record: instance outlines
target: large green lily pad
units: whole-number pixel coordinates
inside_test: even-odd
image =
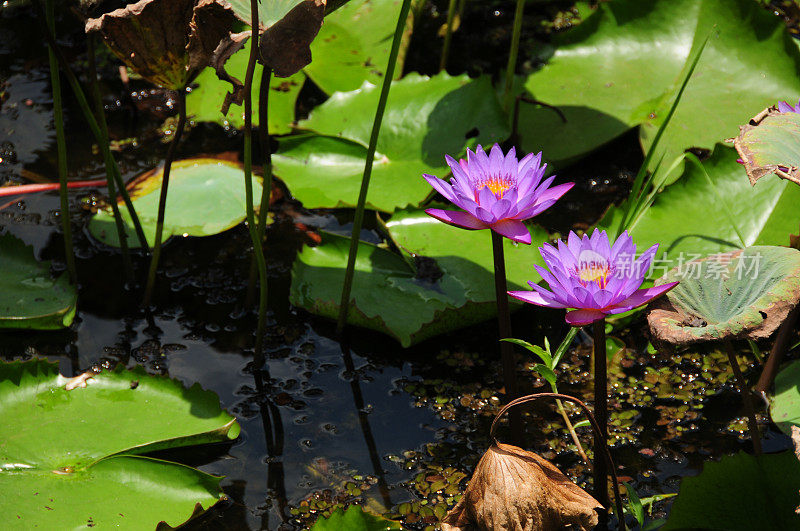
[[[770,414],[773,421],[780,429],[788,435],[792,435],[792,426],[800,426],[800,360],[791,362],[775,376],[775,394],[771,401]]]
[[[356,90],[366,81],[379,86],[386,69],[393,36],[403,0],[351,0],[350,2],[326,17],[321,30],[311,46],[313,61],[303,69],[319,87],[328,94]],[[409,39],[404,39],[395,69],[398,78],[403,69],[403,60]]]
[[[426,172],[443,177],[449,172],[444,157],[446,153],[456,157],[468,147],[480,143],[487,145],[507,137],[509,130],[495,93],[487,76],[472,80],[466,76],[452,77],[444,73],[430,78],[416,74],[410,74],[392,85],[378,141],[366,207],[387,212],[421,203],[433,191],[421,175]],[[356,204],[379,93],[379,87],[366,84],[358,90],[336,94],[312,112],[308,119],[299,123],[299,127],[314,131],[317,135],[292,138],[284,142],[273,160],[275,174],[284,180],[294,196],[308,208],[352,207]]]
[[[217,234],[236,226],[246,218],[246,205],[243,168],[240,164],[208,158],[178,160],[172,164],[167,200],[163,239],[174,235],[193,236],[205,236]],[[149,245],[153,244],[155,232],[162,173],[161,167],[141,175],[128,184],[128,189]],[[88,227],[91,234],[100,241],[110,246],[119,246],[118,238],[112,211],[108,208],[96,213],[90,221]],[[132,247],[139,246],[127,209],[120,208],[128,238],[128,245]],[[254,176],[252,180],[254,198],[261,197],[261,181]]]
[[[680,281],[680,284],[652,304],[648,319],[654,340],[682,345],[703,341],[739,338],[760,339],[769,337],[783,321],[800,300],[800,251],[784,247],[756,246],[690,261],[668,272],[657,284]]]
[[[359,506],[354,505],[347,508],[347,510],[338,509],[332,513],[329,517],[319,517],[310,530],[314,531],[337,531],[341,530],[354,531],[385,531],[403,529],[399,523],[368,513]]]
[[[76,309],[77,291],[69,281],[68,275],[64,274],[54,280],[51,275],[49,262],[39,262],[35,259],[32,248],[11,234],[0,235],[0,270],[3,274],[0,278],[0,328],[57,329],[69,326],[73,321]]]
[[[751,183],[755,184],[761,177],[774,173],[781,177],[800,185],[800,125],[800,113],[781,113],[771,108],[763,117],[758,116],[750,123],[740,127],[740,133],[734,141],[734,145],[742,160]]]
[[[183,523],[197,511],[207,509],[223,496],[219,489],[219,479],[183,465],[133,455],[168,448],[228,440],[238,437],[239,427],[234,418],[221,410],[217,395],[196,385],[186,390],[178,381],[149,375],[142,369],[126,370],[122,367],[95,375],[82,388],[58,374],[58,364],[42,360],[0,364],[0,413],[4,419],[0,431],[0,507],[6,517],[6,525],[15,528],[71,528],[95,525],[130,529],[153,528],[162,520],[173,526]]]
[[[202,71],[194,82],[197,86],[186,97],[187,113],[190,119],[202,122],[214,122],[239,129],[244,126],[244,106],[232,105],[225,116],[220,109],[227,93],[232,89],[230,84],[219,79],[214,69],[209,67]],[[295,106],[298,94],[307,76],[300,72],[288,78],[271,77],[268,104],[269,134],[280,135],[291,132],[291,125],[295,117]],[[248,39],[244,47],[232,55],[225,64],[226,72],[243,82],[252,40]],[[259,94],[263,69],[262,65],[256,63],[253,81],[252,96],[253,102],[252,123],[254,127],[258,125]]]
[[[800,463],[792,451],[783,453],[754,456],[745,453],[724,457],[718,462],[706,462],[702,473],[695,477],[687,477],[682,480],[679,493],[672,507],[668,521],[663,530],[689,530],[750,531],[758,529],[800,529],[800,516],[794,512],[800,502]]]
[[[659,152],[665,151],[667,162],[689,147],[713,148],[716,142],[735,135],[739,124],[744,123],[755,113],[778,100],[796,98],[800,90],[800,78],[796,76],[800,55],[782,20],[751,0],[615,0],[601,3],[595,12],[576,27],[558,36],[554,54],[543,68],[528,77],[524,87],[538,100],[559,107],[568,119],[566,124],[550,109],[523,104],[520,119],[521,146],[527,151],[542,151],[549,160],[566,161],[583,155],[611,140],[630,128],[640,125],[643,145],[648,146],[674,98],[690,59],[710,34],[710,39],[661,142]]]
[[[744,240],[744,246],[761,245],[786,245],[789,237],[797,228],[800,199],[800,187],[781,179],[763,179],[754,187],[750,185],[733,149],[719,144],[703,165],[712,182],[694,165],[687,165],[679,181],[658,194],[654,203],[635,224],[628,228],[639,249],[643,250],[655,244],[660,245],[650,278],[658,278],[670,269],[695,258],[742,248],[733,219]],[[599,224],[602,227],[616,229],[622,210],[613,206]]]
[[[349,319],[350,324],[380,331],[393,337],[406,347],[438,334],[465,327],[490,318],[496,314],[496,307],[490,234],[488,230],[468,231],[448,226],[425,215],[423,211],[404,211],[396,213],[386,225],[392,238],[406,252],[434,259],[436,264],[422,262],[419,266],[420,277],[402,256],[383,248],[360,241],[355,270]],[[323,233],[322,245],[315,247],[307,247],[298,256],[292,272],[291,302],[316,314],[332,318],[338,317],[341,290],[350,242],[349,238]],[[510,287],[522,287],[526,280],[540,281],[532,263],[542,263],[537,247],[521,245],[508,241],[504,243]],[[541,244],[548,236],[541,228],[531,228],[534,244]]]

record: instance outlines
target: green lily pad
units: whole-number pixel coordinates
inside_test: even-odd
[[[240,129],[244,126],[244,113],[243,106],[232,105],[226,115],[222,115],[220,108],[226,95],[232,89],[230,84],[218,78],[214,69],[209,67],[203,70],[194,82],[197,86],[186,97],[187,114],[191,120],[203,122],[213,122]],[[271,77],[268,103],[269,133],[275,135],[282,135],[291,132],[291,124],[295,117],[295,106],[298,94],[307,77],[300,71],[288,78]],[[225,68],[228,73],[239,80],[244,80],[251,42],[249,38],[244,47],[232,55],[225,64]],[[258,115],[259,95],[263,66],[256,63],[252,91],[253,104],[252,123],[254,127],[258,126]]]
[[[464,153],[466,148],[479,143],[486,145],[505,139],[510,132],[489,79],[485,77],[472,80],[466,76],[452,77],[444,73],[430,78],[412,73],[392,85],[379,137],[366,207],[387,212],[421,203],[433,191],[421,175],[426,172],[442,177],[449,172],[444,157],[447,153],[454,157]],[[274,173],[286,183],[293,195],[308,208],[352,207],[356,204],[379,93],[378,87],[366,83],[361,89],[345,93],[337,93],[313,111],[308,120],[300,122],[299,127],[313,130],[317,135],[292,138],[282,143],[280,150],[273,158]]]
[[[800,463],[792,451],[775,454],[767,454],[756,457],[745,453],[724,457],[718,462],[706,462],[702,473],[695,477],[687,477],[682,480],[679,493],[673,504],[668,521],[662,530],[684,530],[695,529],[727,531],[751,531],[757,529],[800,529],[800,516],[794,512],[800,501],[798,494],[800,487]]]
[[[771,108],[763,118],[756,117],[751,122],[756,121],[755,125],[747,124],[740,127],[740,133],[734,141],[734,145],[742,160],[751,183],[755,184],[761,177],[774,173],[781,177],[800,185],[800,117],[799,113],[781,113]]]
[[[0,413],[4,419],[0,432],[0,507],[6,516],[6,524],[24,529],[41,528],[73,528],[90,524],[122,527],[128,529],[153,528],[162,520],[173,526],[181,524],[197,511],[206,509],[222,498],[218,478],[179,464],[132,455],[163,449],[232,439],[237,437],[240,429],[234,418],[221,410],[217,395],[196,385],[188,390],[175,380],[148,375],[143,369],[126,370],[122,368],[94,375],[84,387],[74,387],[74,381],[58,374],[58,364],[42,360],[0,364]]]
[[[32,248],[11,234],[0,235],[0,268],[3,272],[0,283],[0,328],[57,329],[70,326],[75,316],[77,297],[77,290],[69,281],[68,275],[63,274],[55,280],[50,276],[50,262],[39,262],[35,259]]]
[[[352,505],[345,510],[339,509],[335,511],[328,517],[319,517],[311,528],[312,531],[337,531],[341,530],[354,531],[385,531],[403,529],[399,523],[369,513],[363,510],[360,506]]]
[[[313,61],[303,69],[319,87],[328,94],[356,90],[366,81],[379,86],[387,65],[393,37],[402,2],[397,0],[351,0],[349,3],[327,16],[319,33],[311,46]],[[409,39],[403,39],[395,70],[399,76],[403,69],[403,60]]]
[[[800,299],[800,251],[784,247],[756,246],[690,261],[668,272],[657,284],[680,281],[680,284],[652,303],[647,319],[655,340],[681,345],[702,341],[741,338],[760,339],[769,337],[785,319]]]
[[[654,203],[629,230],[640,251],[658,243],[660,247],[649,278],[658,278],[671,269],[690,260],[717,253],[730,251],[743,247],[730,217],[733,217],[746,246],[759,245],[786,245],[789,234],[797,230],[798,216],[797,206],[800,202],[800,187],[783,180],[766,178],[753,187],[748,183],[741,165],[736,162],[737,153],[732,149],[719,144],[703,165],[711,180],[711,184],[699,168],[688,164],[679,180],[657,195]],[[613,206],[599,224],[603,227],[616,229],[622,210]],[[726,206],[732,216],[726,215]]]
[[[163,236],[165,240],[172,235],[195,236],[214,235],[234,227],[245,219],[246,215],[243,169],[240,164],[209,158],[177,160],[172,164],[167,201]],[[149,245],[153,244],[156,227],[158,204],[163,166],[141,175],[128,184],[128,189]],[[112,210],[108,208],[96,213],[89,222],[89,232],[98,240],[108,245],[119,246]],[[128,246],[137,247],[138,243],[132,223],[126,209],[122,206],[121,211],[128,237]],[[254,198],[261,197],[261,180],[254,176],[252,180]]]
[[[800,384],[800,361],[793,361],[778,373],[775,378],[775,394],[771,401],[770,414],[773,421],[780,429],[788,435],[792,434],[792,426],[800,426]]]
[[[660,144],[668,162],[689,147],[713,148],[716,142],[735,135],[739,124],[744,123],[757,111],[782,99],[796,98],[800,90],[800,79],[796,75],[800,55],[782,20],[750,0],[658,0],[647,2],[636,0],[615,0],[601,3],[596,11],[579,25],[556,38],[557,48],[545,66],[528,77],[525,87],[536,99],[561,109],[567,118],[566,124],[550,109],[522,104],[520,118],[521,146],[527,151],[542,151],[548,160],[565,161],[579,157],[604,144],[632,127],[642,125],[641,135],[643,144],[648,146],[674,98],[689,60],[711,33],[710,39]]]
[[[419,266],[420,278],[404,257],[386,249],[360,241],[353,285],[349,323],[388,334],[407,347],[435,335],[465,327],[496,316],[496,307],[490,234],[488,230],[469,231],[448,226],[425,215],[423,211],[403,211],[393,216],[386,226],[393,239],[405,251],[434,259],[435,265],[423,262]],[[290,302],[322,317],[338,317],[341,290],[350,242],[350,238],[324,233],[321,246],[304,248],[293,267]],[[532,265],[542,261],[536,246],[523,246],[507,240],[504,244],[510,287],[527,287],[525,280],[541,280]],[[531,228],[534,243],[539,244],[548,237],[540,228]]]

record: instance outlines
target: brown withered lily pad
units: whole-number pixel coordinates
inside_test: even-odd
[[[767,246],[755,246],[690,261],[670,271],[655,283],[680,281],[679,285],[651,304],[647,318],[654,341],[661,344],[685,345],[703,341],[743,338],[758,339],[769,337],[800,301],[800,251],[791,248]]]
[[[141,0],[132,4],[87,21],[86,32],[98,31],[111,50],[132,69],[149,81],[172,90],[181,90],[204,68],[209,65],[216,49],[230,37],[230,29],[234,18],[232,9],[226,0]]]
[[[598,516],[595,509],[603,507],[594,498],[573,483],[552,464],[536,454],[511,445],[496,443],[483,455],[460,501],[446,516],[442,523],[443,531],[511,530],[518,531],[559,531],[569,526],[573,529],[590,530],[598,524]]]
[[[774,174],[800,185],[800,117],[799,113],[780,113],[776,107],[769,107],[757,115],[747,124],[740,127],[740,134],[732,141],[744,165],[751,184],[755,185],[758,180],[766,175]]]

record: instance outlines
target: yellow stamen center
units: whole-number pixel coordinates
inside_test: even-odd
[[[608,281],[609,272],[609,268],[607,264],[594,261],[589,262],[583,262],[580,264],[578,273],[581,281],[586,283],[591,282],[596,282],[599,288],[605,289]]]
[[[513,180],[507,176],[503,175],[494,175],[496,176],[491,176],[484,180],[478,183],[477,190],[479,190],[484,187],[488,187],[494,195],[500,194],[501,199],[504,192],[511,188],[514,184]]]

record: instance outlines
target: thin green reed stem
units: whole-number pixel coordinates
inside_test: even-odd
[[[126,233],[117,200],[117,192],[112,169],[107,163],[105,167],[107,188],[116,228],[121,249],[126,279],[129,283],[133,281],[133,269]],[[95,46],[96,37],[92,34],[87,34],[87,43],[88,72],[92,97],[94,101],[96,118],[106,144],[108,137],[107,125],[105,121],[104,110],[97,77]]]
[[[272,156],[269,141],[268,118],[269,85],[271,80],[272,69],[265,66],[262,71],[261,81],[259,89],[259,104],[258,108],[259,124],[258,133],[262,154],[264,158],[263,167],[262,193],[260,201],[257,230],[259,242],[264,243],[268,214],[271,198],[272,174]],[[258,271],[255,255],[252,256],[250,267],[247,296],[245,307],[251,307],[253,302]]]
[[[595,453],[607,445],[608,435],[607,420],[608,416],[607,409],[608,393],[605,318],[593,322],[594,386],[594,415],[600,430],[595,435]],[[609,507],[608,478],[608,468],[605,460],[595,458],[593,476],[594,480],[593,495],[604,507]],[[607,526],[608,512],[599,514],[601,528]],[[620,515],[620,520],[624,517]]]
[[[517,0],[513,25],[512,39],[510,49],[506,71],[505,83],[503,101],[503,107],[507,112],[511,107],[513,96],[512,91],[520,40],[523,15],[525,0]]]
[[[55,53],[61,72],[65,75],[82,112],[95,138],[102,153],[106,166],[112,168],[114,180],[129,212],[141,247],[146,254],[148,248],[146,239],[139,220],[123,182],[116,162],[109,147],[108,138],[104,137],[78,80],[57,44],[53,35],[47,26],[43,24],[42,31],[48,44]],[[41,0],[39,0],[39,7],[41,10]]]
[[[67,186],[67,174],[66,145],[63,118],[63,109],[61,93],[60,77],[55,52],[52,45],[49,49],[49,61],[53,98],[54,118],[57,140],[58,167],[61,223],[64,236],[65,256],[69,278],[74,284],[77,280],[77,276],[72,239],[71,224]],[[49,33],[55,33],[54,0],[46,0],[46,16]]]
[[[258,370],[263,364],[262,346],[266,321],[267,299],[267,284],[266,263],[261,242],[255,220],[253,200],[252,177],[252,85],[258,49],[259,24],[258,13],[258,0],[251,0],[251,16],[252,40],[246,73],[244,91],[245,89],[244,106],[245,119],[244,132],[244,170],[246,198],[246,211],[248,227],[252,242],[259,274],[259,296],[258,317],[254,353],[254,360]],[[260,127],[268,127],[267,124],[262,123]]]
[[[371,134],[363,176],[355,214],[348,259],[343,286],[337,325],[337,333],[341,333],[344,329],[348,315],[355,263],[360,235],[363,223],[365,205],[374,158],[378,137],[393,77],[404,29],[408,16],[412,0],[403,0],[397,24],[393,38],[391,50],[386,70],[384,75],[378,104]]]
[[[179,119],[175,134],[168,149],[164,165],[159,199],[154,242],[143,301],[143,307],[147,308],[150,304],[155,284],[157,270],[161,252],[164,223],[171,166],[186,123],[186,89],[181,89],[178,93],[177,102],[179,109]]]
[[[448,58],[453,29],[453,24],[456,11],[456,0],[450,0],[449,3],[446,30],[441,58],[440,61],[439,70],[441,71],[445,70]]]

